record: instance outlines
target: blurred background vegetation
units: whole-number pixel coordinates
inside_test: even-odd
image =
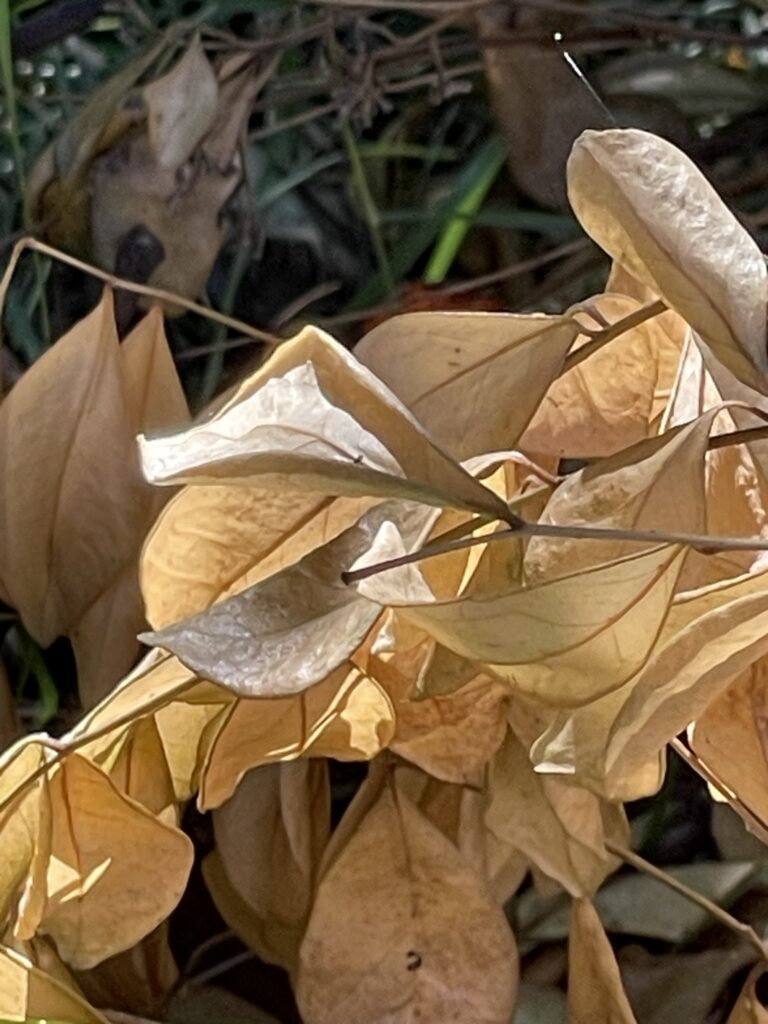
[[[768,6],[731,0],[600,0],[468,0],[325,0],[309,4],[295,0],[57,0],[1,0],[0,5],[2,96],[0,147],[0,259],[7,258],[12,242],[27,230],[124,276],[155,280],[130,239],[105,259],[104,226],[126,195],[125,180],[114,181],[121,131],[114,118],[136,107],[142,84],[167,72],[197,31],[214,66],[249,60],[255,77],[237,138],[238,185],[225,199],[206,197],[224,237],[208,240],[216,259],[202,291],[183,268],[171,279],[192,297],[267,330],[283,334],[310,318],[352,344],[373,319],[407,308],[559,309],[601,287],[606,271],[600,255],[581,237],[564,192],[564,163],[572,140],[586,127],[637,126],[665,135],[691,154],[760,239],[768,225]],[[85,275],[38,258],[25,260],[5,307],[6,375],[18,374],[93,301],[95,286]],[[194,406],[198,409],[260,353],[252,341],[191,315],[171,323],[170,336]],[[70,226],[60,231],[40,189],[40,155],[57,139],[56,175],[69,181]],[[112,123],[112,134],[74,156],[62,153],[65,134],[83,111],[90,126]],[[199,227],[173,251],[161,236],[157,258],[184,264],[183,248],[201,244]],[[129,77],[111,97],[117,73]]]

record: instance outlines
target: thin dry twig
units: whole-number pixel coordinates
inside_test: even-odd
[[[700,907],[726,927],[751,945],[761,960],[768,961],[768,949],[751,926],[739,920],[704,895],[686,885],[631,850],[606,839],[605,845],[608,850],[641,872],[657,880]]]
[[[568,355],[564,363],[561,375],[566,373],[621,335],[654,317],[666,312],[668,307],[662,300],[657,300],[646,305],[593,335],[590,341]],[[582,327],[582,334],[586,332]]]
[[[217,311],[173,292],[144,284],[140,284],[117,276],[59,250],[32,237],[24,237],[16,244],[0,285],[0,308],[19,258],[26,249],[43,254],[82,271],[102,281],[116,289],[122,289],[163,302],[180,306],[186,310],[221,324],[271,346],[278,346],[285,339],[255,327],[245,322]]]
[[[689,747],[677,737],[669,743],[673,750],[706,782],[718,790],[724,797],[731,808],[742,820],[748,830],[765,844],[768,845],[768,825],[758,817],[734,794],[730,790]]]
[[[597,541],[622,541],[659,545],[686,545],[704,554],[713,554],[721,551],[736,550],[749,551],[768,550],[768,538],[756,537],[746,538],[713,536],[683,532],[659,530],[637,530],[606,527],[546,524],[527,521],[513,516],[508,526],[495,533],[427,544],[420,550],[355,570],[342,572],[341,577],[346,584],[353,584],[386,571],[431,558],[484,544],[524,537],[537,536]]]

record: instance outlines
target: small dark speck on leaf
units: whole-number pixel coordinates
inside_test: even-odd
[[[420,955],[412,950],[407,952],[406,956],[407,958],[407,971],[416,971],[422,964],[422,960]]]

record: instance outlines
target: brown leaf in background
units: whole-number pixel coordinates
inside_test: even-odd
[[[312,760],[263,767],[248,773],[232,797],[212,814],[216,847],[203,863],[204,878],[225,921],[259,956],[295,974],[298,964],[298,953],[311,908],[320,860],[330,833],[330,794],[326,761]]]
[[[570,923],[568,984],[568,1024],[594,1024],[599,1021],[609,1024],[636,1024],[636,1020],[627,998],[613,951],[593,905],[586,899],[573,900]]]
[[[688,321],[722,362],[738,379],[764,393],[768,363],[765,310],[768,276],[760,249],[688,157],[669,142],[640,130],[614,130],[601,132],[586,131],[576,142],[568,162],[568,191],[572,206],[583,227],[604,250]]]
[[[144,87],[143,94],[147,109],[147,129],[150,148],[159,166],[164,169],[175,171],[189,159],[197,146],[212,126],[218,106],[218,84],[213,70],[203,50],[198,33],[175,66],[167,74]]]
[[[354,355],[394,392],[438,442],[459,459],[514,447],[545,391],[556,376],[578,332],[577,324],[565,317],[460,313],[415,313],[392,317],[370,331],[356,346]]]
[[[144,621],[137,579],[138,555],[145,531],[159,507],[158,495],[141,478],[135,444],[135,432],[147,421],[154,425],[183,422],[187,412],[157,314],[150,314],[127,339],[125,350],[117,345],[111,293],[107,290],[97,308],[61,339],[25,374],[0,407],[0,471],[4,528],[0,542],[0,573],[6,593],[34,638],[45,647],[62,634],[71,636],[78,659],[80,689],[85,704],[93,704],[130,666],[137,653],[136,632]]]
[[[567,207],[564,183],[566,162],[574,140],[586,128],[608,127],[613,120],[588,86],[580,81],[578,73],[554,41],[548,45],[519,43],[513,47],[499,45],[499,39],[514,37],[515,31],[566,34],[574,16],[559,11],[556,22],[548,10],[517,8],[511,15],[509,4],[497,2],[482,6],[476,15],[492,108],[508,147],[508,163],[513,181],[525,194],[544,207]]]
[[[386,779],[376,800],[358,822],[354,832],[323,873],[300,954],[297,995],[306,1024],[336,1024],[340,1021],[386,1020],[398,1024],[416,1020],[452,1020],[460,1024],[508,1024],[514,1006],[517,976],[517,958],[512,934],[501,910],[497,908],[456,848]]]
[[[254,98],[267,76],[251,55],[240,54],[225,60],[214,72],[196,37],[178,64],[167,75],[145,87],[146,122],[126,133],[93,164],[88,181],[91,189],[91,245],[95,262],[112,270],[131,236],[138,230],[154,239],[163,259],[145,270],[151,284],[192,298],[202,292],[226,234],[226,221],[221,212],[241,182],[241,163],[237,145]]]

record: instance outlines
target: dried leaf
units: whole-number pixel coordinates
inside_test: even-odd
[[[577,325],[568,318],[523,315],[460,313],[413,313],[390,318],[369,332],[356,347],[354,355],[396,394],[438,442],[461,460],[484,452],[513,448],[546,390],[559,371],[578,331]]]
[[[179,986],[180,975],[168,938],[169,928],[166,920],[138,944],[85,972],[78,972],[77,981],[87,999],[96,1006],[117,1006],[130,1007],[133,1013],[158,1016],[171,995]],[[141,1024],[141,1020],[125,1015],[125,1024]],[[110,1024],[122,1024],[121,1020],[113,1018],[113,1010],[110,1014]]]
[[[175,171],[188,160],[213,123],[218,103],[218,84],[212,68],[203,50],[199,35],[196,35],[183,56],[168,73],[146,86],[143,92],[147,108],[149,145],[160,167]]]
[[[758,984],[762,990],[765,985],[765,966],[759,963],[750,974],[739,997],[728,1018],[726,1024],[768,1024],[768,1009],[758,993]]]
[[[617,842],[627,842],[627,824],[619,807],[611,808],[585,789],[536,773],[523,745],[514,733],[510,733],[491,764],[489,786],[489,803],[485,823],[493,833],[509,845],[517,849],[544,874],[555,881],[573,896],[591,895],[619,863],[605,848],[605,839],[610,838]]]
[[[719,780],[762,821],[768,821],[768,661],[764,657],[753,664],[713,701],[697,719],[690,731],[690,741],[695,752]]]
[[[682,520],[690,533],[706,533],[705,460],[710,433],[717,410],[711,410],[686,425],[666,432],[659,437],[643,441],[617,454],[568,476],[553,492],[540,518],[541,523],[579,525],[644,530],[677,530]],[[637,551],[637,544],[624,541],[589,541],[532,536],[526,549],[523,567],[527,582],[533,583],[620,558]]]
[[[139,804],[120,793],[106,775],[78,754],[71,754],[51,774],[49,785],[53,809],[52,852],[48,869],[46,906],[41,929],[55,940],[60,956],[74,967],[86,969],[134,945],[167,917],[182,895],[193,860],[192,844],[183,833],[159,821]]]
[[[156,313],[139,324],[122,349],[117,343],[111,293],[107,290],[98,306],[32,366],[0,407],[0,470],[4,528],[0,542],[0,572],[4,590],[34,637],[45,647],[62,634],[71,636],[78,661],[80,687],[84,703],[91,704],[127,671],[137,654],[136,634],[144,622],[137,576],[137,558],[144,535],[163,499],[141,479],[134,436],[146,418],[154,424],[184,421],[186,409]],[[166,401],[164,413],[157,412],[160,401]]]
[[[141,565],[141,584],[148,622],[158,630],[198,612],[294,563],[352,526],[374,502],[367,498],[332,498],[322,495],[275,491],[254,487],[190,485],[174,496],[160,515],[144,543]]]
[[[81,996],[58,980],[42,971],[29,960],[14,950],[3,946],[0,950],[0,1016],[7,1021],[65,1021],[69,1024],[107,1024],[107,1019],[87,1004]]]
[[[656,433],[659,417],[675,379],[683,338],[688,329],[681,317],[670,311],[661,316],[648,320],[617,338],[554,381],[543,398],[519,443],[524,450],[557,457],[591,458],[611,455]],[[629,296],[609,293],[596,296],[577,306],[572,312],[581,311],[578,319],[592,330],[601,326],[588,312],[595,309],[607,324],[611,324],[638,310],[642,303]],[[585,334],[581,343],[587,343],[589,339]]]
[[[403,700],[396,705],[397,725],[391,746],[394,751],[432,775],[447,782],[469,784],[493,756],[503,740],[507,727],[506,712],[509,695],[508,687],[499,680],[481,675],[451,694],[417,701]]]
[[[595,910],[589,900],[577,899],[572,906],[569,946],[568,995],[568,1019],[571,1024],[591,1024],[598,1020],[616,1024],[636,1024],[635,1017],[627,999],[613,951]]]
[[[199,804],[201,810],[219,807],[231,796],[245,773],[253,767],[279,761],[289,761],[302,756],[327,757],[342,761],[371,759],[389,744],[395,729],[395,712],[388,694],[376,680],[348,662],[322,681],[299,694],[278,698],[235,701],[224,713],[221,723],[217,726],[201,770]]]
[[[345,661],[360,645],[382,609],[340,581],[340,570],[366,551],[375,552],[374,557],[385,558],[391,556],[382,525],[390,525],[391,518],[400,521],[412,546],[418,539],[434,513],[424,506],[392,502],[375,508],[351,528],[295,565],[181,623],[141,637],[147,643],[165,648],[205,678],[224,685],[239,696],[279,696],[297,693],[320,681]]]
[[[677,601],[670,611],[658,648],[630,689],[629,694],[611,727],[606,750],[607,770],[629,774],[700,715],[709,703],[721,693],[733,678],[768,651],[768,593],[765,588],[764,571],[703,589]]]
[[[31,786],[25,785],[46,763],[46,750],[33,738],[25,738],[8,750],[0,760],[0,799],[11,801],[0,816],[0,921],[7,923],[16,909],[15,936],[28,939],[39,927],[46,899],[46,874],[50,855],[51,807],[49,793],[42,780]]]
[[[717,357],[738,379],[762,392],[768,367],[765,308],[768,277],[761,251],[690,160],[672,144],[649,133],[636,130],[615,130],[600,132],[586,131],[575,144],[568,163],[569,199],[584,229],[612,256],[691,324]]]
[[[218,909],[229,926],[261,957],[294,973],[298,965],[298,952],[310,912],[320,860],[330,832],[330,795],[326,762],[306,761],[291,764],[269,765],[248,774],[230,800],[212,814],[216,847],[203,863],[204,876]]]
[[[387,1020],[393,1024],[414,1020],[451,1020],[473,1024],[508,1024],[515,1001],[517,959],[512,935],[501,910],[494,906],[478,880],[454,846],[388,781],[322,877],[301,951],[297,988],[298,1001],[306,1024],[333,1024],[339,1021]]]
[[[369,599],[390,607],[458,654],[490,663],[496,672],[509,680],[515,690],[550,704],[576,706],[619,687],[643,665],[665,618],[685,553],[676,547],[661,547],[526,588],[516,588],[506,593],[437,601],[415,565],[393,569],[360,582],[358,590]]]
[[[140,439],[145,475],[154,483],[195,482],[258,483],[276,490],[307,490],[332,494],[397,496],[478,511],[497,517],[507,515],[504,503],[433,444],[399,400],[373,375],[329,336],[309,326],[291,341],[284,343],[258,372],[244,382],[232,400],[209,421],[172,438]]]

